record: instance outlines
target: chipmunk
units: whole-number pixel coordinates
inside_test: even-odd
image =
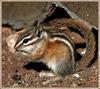
[[[56,31],[59,30],[59,32],[63,32],[70,37],[70,40],[73,40],[71,41],[75,43],[73,44],[77,43],[75,39],[74,40],[71,34],[70,36],[70,31],[72,30],[74,32],[78,32],[83,38],[81,43],[85,43],[86,44],[86,48],[84,52],[83,51],[83,55],[81,59],[76,64],[76,71],[79,71],[85,68],[87,68],[97,52],[97,39],[96,35],[99,35],[96,33],[94,33],[98,31],[97,30],[90,26],[88,22],[87,24],[84,20],[76,19],[67,19],[63,18],[61,19],[57,19],[56,21],[56,19],[46,24],[43,24],[43,27],[48,30],[52,30],[52,29]],[[82,55],[81,52],[80,54]],[[94,31],[95,29],[95,32]],[[76,50],[76,47],[75,48]]]
[[[14,47],[17,53],[18,52],[20,54],[32,59],[32,60],[36,61],[40,60],[44,63],[58,76],[55,80],[62,80],[66,77],[65,76],[75,72],[78,68],[78,70],[87,66],[87,65],[93,57],[95,53],[95,44],[96,46],[94,34],[92,33],[90,28],[81,21],[76,19],[57,19],[59,20],[54,20],[46,24],[40,24],[39,26],[35,26],[30,28],[21,34],[18,39]],[[69,35],[68,37],[67,31],[70,30],[70,27],[77,28],[78,31],[80,31],[85,40],[86,44],[86,51],[84,55],[81,60],[80,62],[79,60],[79,65],[77,66],[75,61],[76,55],[76,49],[74,43],[70,37]],[[63,28],[65,29],[62,29]]]

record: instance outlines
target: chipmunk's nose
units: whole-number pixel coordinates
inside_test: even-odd
[[[17,46],[16,48],[16,44],[14,47],[15,51],[18,51]]]
[[[16,49],[14,50],[18,51],[18,49]]]

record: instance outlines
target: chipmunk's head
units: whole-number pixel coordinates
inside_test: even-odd
[[[47,33],[46,32],[41,29],[43,28],[38,27],[34,28],[33,26],[31,29],[28,29],[20,35],[14,47],[16,51],[21,53],[22,54],[26,55],[33,54],[38,50],[43,47],[41,46],[44,46],[44,44],[47,38]]]

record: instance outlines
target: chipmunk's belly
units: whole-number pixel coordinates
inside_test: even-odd
[[[48,65],[48,66],[51,70],[55,70],[57,66],[57,62],[56,64],[55,60],[51,61],[49,61],[47,65]]]

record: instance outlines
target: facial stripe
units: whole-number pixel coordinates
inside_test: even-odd
[[[24,46],[28,46],[33,44],[41,40],[45,37],[46,40],[47,38],[47,34],[46,33],[42,34],[43,35],[39,38],[40,37],[37,37],[29,41],[28,43],[24,44]]]
[[[24,38],[24,39],[28,39],[32,37],[33,36],[29,35]]]
[[[23,40],[24,40],[27,39],[31,38],[31,36],[30,35],[26,35],[26,37],[24,37],[24,39],[23,38],[23,37],[18,39],[18,40],[15,46],[17,47],[23,44]]]
[[[15,45],[16,48],[17,44],[21,43],[19,42],[21,41],[26,37],[30,36],[34,36],[33,33],[35,33],[36,29],[35,27],[28,27],[30,28],[26,28],[26,30],[22,33],[20,35]],[[32,37],[30,37],[30,38],[31,38]]]
[[[29,45],[37,41],[39,38],[35,38],[33,39],[28,41],[28,43],[23,43],[23,45]]]

